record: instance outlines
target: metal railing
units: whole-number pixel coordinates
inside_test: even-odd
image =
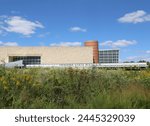
[[[47,64],[31,65],[26,65],[27,68],[40,67],[51,67],[64,68],[68,67],[77,68],[91,68],[95,67],[100,68],[129,68],[131,67],[144,68],[148,67],[147,63],[100,63],[96,64],[90,63],[73,63],[71,64]]]

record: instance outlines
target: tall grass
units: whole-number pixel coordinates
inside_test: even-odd
[[[0,67],[0,108],[150,108],[150,70],[134,71],[127,71],[120,69],[116,70],[94,69],[76,69],[68,68],[64,69],[48,68],[43,68],[21,69],[5,69],[2,67]]]

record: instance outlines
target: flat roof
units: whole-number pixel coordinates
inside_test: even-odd
[[[99,51],[108,51],[111,50],[109,51],[115,50],[119,51],[119,49],[99,49]]]

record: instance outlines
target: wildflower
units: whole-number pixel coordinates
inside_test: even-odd
[[[19,86],[20,84],[19,80],[18,82],[17,80],[16,85]]]

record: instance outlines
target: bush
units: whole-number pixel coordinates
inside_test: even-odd
[[[76,69],[68,68],[64,69],[46,68],[19,69],[6,69],[0,66],[0,108],[150,108],[150,70],[136,71],[127,71],[120,69],[116,70],[94,69]]]

